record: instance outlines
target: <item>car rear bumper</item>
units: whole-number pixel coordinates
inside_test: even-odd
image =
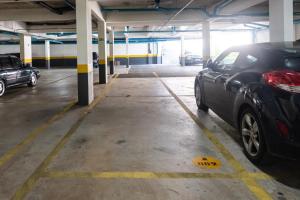
[[[300,132],[300,131],[296,132],[291,128],[289,134],[288,138],[283,137],[277,127],[275,119],[274,121],[270,123],[270,120],[267,126],[265,126],[266,130],[265,129],[266,135],[264,135],[268,138],[266,138],[268,149],[269,147],[269,152],[273,155],[290,158],[293,159],[300,159],[300,142],[294,138],[295,134],[299,134]]]
[[[271,150],[270,152],[271,154],[276,156],[288,158],[296,160],[300,160],[300,147],[296,145],[290,143],[282,142],[276,145],[273,145]]]

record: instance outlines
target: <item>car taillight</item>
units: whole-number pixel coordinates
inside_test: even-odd
[[[295,71],[289,70],[283,70],[281,71],[274,71],[268,72],[263,74],[263,77],[267,84],[271,85],[271,86],[279,88],[283,90],[295,93],[300,93],[300,73]]]

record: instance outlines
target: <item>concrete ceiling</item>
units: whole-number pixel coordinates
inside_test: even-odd
[[[98,14],[102,12],[104,20],[106,21],[108,26],[113,26],[117,30],[124,30],[124,26],[129,26],[133,30],[168,30],[172,27],[188,30],[195,29],[201,29],[201,23],[206,20],[212,21],[212,28],[231,28],[237,24],[252,22],[268,21],[268,16],[252,14],[268,13],[268,0],[195,0],[190,5],[174,18],[173,17],[179,10],[187,4],[190,0],[89,0],[95,5],[99,5]],[[19,22],[18,26],[9,25],[15,32],[26,31],[33,33],[62,32],[75,32],[76,22],[76,17],[74,8],[76,7],[75,0],[46,0],[42,1],[34,0],[0,0],[0,22],[8,24],[11,22]],[[299,2],[294,8],[299,8]],[[0,24],[0,30],[4,27]],[[152,34],[146,34],[147,37]],[[98,20],[94,17],[94,21]]]

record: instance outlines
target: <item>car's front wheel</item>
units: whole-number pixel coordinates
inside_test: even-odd
[[[0,97],[3,96],[6,90],[6,88],[5,84],[3,80],[0,80]]]
[[[197,81],[195,84],[195,94],[196,102],[198,109],[200,109],[206,112],[207,112],[209,108],[203,103],[202,98],[200,85]]]
[[[37,77],[35,73],[32,73],[31,77],[30,78],[30,82],[28,84],[29,87],[33,87],[37,85]]]
[[[245,153],[249,160],[256,164],[257,164],[261,163],[265,158],[266,160],[267,150],[266,145],[263,133],[262,125],[259,119],[256,115],[252,109],[248,108],[243,111],[240,118],[240,132],[242,137],[243,147]]]

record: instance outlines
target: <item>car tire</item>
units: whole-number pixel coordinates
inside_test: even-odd
[[[33,87],[37,85],[37,77],[35,73],[32,73],[30,78],[30,82],[28,84],[29,87]]]
[[[195,94],[196,102],[198,109],[202,110],[206,112],[208,112],[208,110],[209,108],[203,103],[202,98],[200,85],[198,81],[196,81],[195,86]]]
[[[6,90],[6,86],[4,81],[2,80],[0,80],[0,97],[4,95]]]
[[[266,164],[270,161],[270,157],[267,151],[266,141],[264,136],[262,124],[260,120],[257,116],[255,112],[250,108],[247,108],[241,113],[239,121],[239,130],[242,140],[243,149],[245,154],[250,161],[255,164]]]

